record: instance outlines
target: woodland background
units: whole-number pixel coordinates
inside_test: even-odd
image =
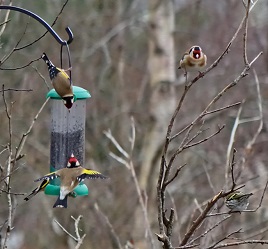
[[[46,94],[51,86],[46,66],[42,60],[37,60],[44,51],[59,66],[60,46],[49,33],[29,47],[12,50],[30,43],[44,34],[45,30],[38,22],[23,14],[11,11],[6,25],[0,34],[0,77],[1,89],[32,89],[32,91],[5,91],[0,100],[0,233],[1,247],[21,249],[44,248],[116,248],[161,248],[162,244],[154,234],[159,232],[157,186],[161,158],[168,125],[185,88],[183,72],[177,69],[182,54],[193,45],[199,45],[208,56],[208,67],[223,53],[245,15],[247,1],[233,0],[216,1],[212,0],[113,0],[67,1],[51,0],[12,1],[12,5],[25,8],[37,14],[50,24],[58,17],[53,28],[63,40],[68,38],[65,29],[68,25],[74,33],[74,40],[70,45],[72,64],[72,78],[75,84],[89,90],[92,96],[87,102],[86,131],[86,167],[95,169],[110,177],[107,181],[86,181],[90,192],[86,197],[69,198],[68,209],[52,209],[56,197],[39,194],[27,203],[23,201],[24,195],[37,186],[33,180],[49,172],[50,120],[50,102],[44,107],[27,138],[21,154],[26,154],[12,166],[12,175],[7,177],[7,168],[23,135],[28,129],[38,111],[46,99]],[[175,211],[171,241],[174,249],[178,246],[195,218],[201,213],[205,204],[222,189],[227,190],[231,180],[227,165],[229,143],[237,150],[235,161],[237,183],[247,185],[241,190],[255,194],[251,197],[250,210],[259,205],[267,179],[267,150],[268,137],[267,128],[268,70],[268,0],[253,0],[250,5],[256,3],[249,15],[246,48],[249,63],[263,50],[250,69],[235,86],[230,89],[213,105],[213,109],[221,108],[241,101],[245,103],[206,116],[197,122],[190,134],[192,136],[201,130],[200,138],[204,138],[215,132],[225,123],[224,129],[207,141],[188,148],[178,155],[173,163],[172,172],[182,165],[187,164],[165,190],[167,214],[172,207]],[[227,53],[218,65],[198,80],[187,93],[173,127],[173,135],[192,122],[221,90],[240,75],[245,66],[243,55],[245,46],[242,28]],[[205,235],[204,232],[221,220],[223,216],[209,217],[202,224],[193,236],[202,235],[196,246],[187,248],[218,248],[215,243],[251,240],[263,240],[267,242],[268,217],[266,192],[261,207],[255,212],[234,214]],[[110,131],[117,141],[130,155],[128,168],[110,156],[110,151],[121,156],[104,132]],[[76,237],[73,217],[77,217],[83,215],[79,224],[81,237],[86,234],[80,246],[60,228],[55,219],[72,234]],[[169,146],[167,155],[175,152],[184,137],[177,137]],[[245,243],[228,248],[264,248],[268,245]],[[134,121],[136,134],[133,151],[129,140]],[[7,235],[7,221],[11,217],[12,229],[6,245],[4,241]],[[217,212],[228,212],[221,198],[217,204]],[[4,22],[8,11],[0,9],[0,23]],[[187,78],[192,81],[199,73],[190,73]],[[4,99],[12,115],[8,119]],[[249,150],[248,144],[256,134],[256,139]],[[12,213],[8,201],[8,190],[11,197]],[[260,86],[261,100],[257,92],[257,80]],[[238,128],[233,127],[238,116],[240,120]],[[6,69],[21,67],[31,62],[29,66],[14,70]],[[141,207],[141,202],[145,204],[146,214]],[[151,226],[147,232],[146,218]],[[231,139],[231,131],[235,131],[235,137]],[[13,51],[6,61],[2,59]],[[11,3],[2,0],[1,5]],[[12,154],[8,146],[11,140]]]

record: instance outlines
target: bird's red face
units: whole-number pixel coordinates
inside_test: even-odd
[[[72,154],[68,161],[67,166],[68,168],[72,168],[80,166],[80,164],[76,157],[75,158],[73,154]]]
[[[195,46],[191,48],[189,52],[189,54],[193,56],[194,59],[200,59],[202,52],[202,51],[201,47],[197,46]]]
[[[73,97],[64,97],[63,100],[65,106],[70,110],[70,109],[73,105],[74,101]]]
[[[199,47],[195,47],[193,51],[193,56],[195,59],[199,59],[201,56],[201,48]]]

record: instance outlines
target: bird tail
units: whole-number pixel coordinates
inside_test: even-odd
[[[55,67],[51,61],[50,61],[45,53],[43,53],[41,57],[45,62],[47,64],[48,68],[50,68]]]
[[[63,200],[60,199],[60,195],[57,200],[53,206],[53,208],[58,207],[63,208],[67,208],[67,200],[68,196],[67,194]]]

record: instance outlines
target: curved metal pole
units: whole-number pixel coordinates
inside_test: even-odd
[[[68,35],[68,41],[62,40],[58,35],[52,28],[49,24],[40,17],[32,12],[22,8],[14,6],[0,5],[0,9],[7,9],[17,11],[25,14],[32,17],[33,18],[43,25],[52,35],[57,41],[59,43],[63,46],[66,46],[66,44],[70,44],[73,40],[73,34],[70,28],[69,27],[65,28],[66,31]]]

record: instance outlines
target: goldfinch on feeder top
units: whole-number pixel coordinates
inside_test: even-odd
[[[55,90],[63,100],[65,106],[69,109],[71,108],[74,102],[74,96],[72,86],[69,75],[64,70],[53,65],[54,64],[50,61],[45,53],[43,53],[41,57],[45,62],[47,64],[50,78],[53,86]]]

